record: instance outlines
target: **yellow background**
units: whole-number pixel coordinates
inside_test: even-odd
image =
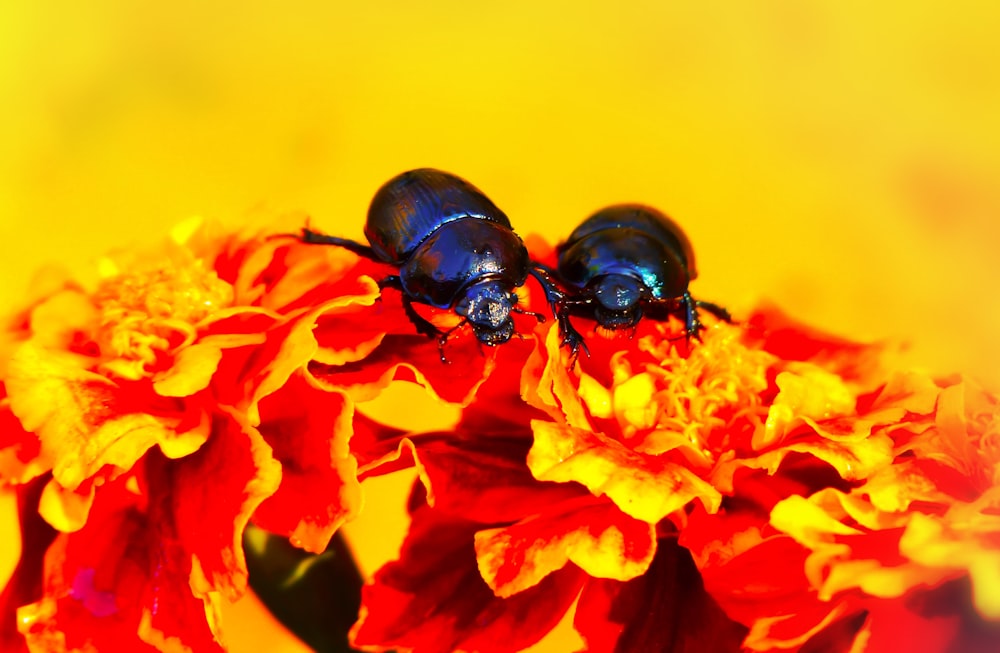
[[[0,302],[15,303],[34,267],[53,259],[78,267],[113,246],[155,241],[176,221],[197,214],[236,224],[254,206],[306,210],[323,230],[359,237],[367,204],[378,184],[408,167],[435,166],[464,175],[493,198],[523,234],[534,231],[556,241],[591,211],[613,201],[642,201],[665,209],[686,227],[698,254],[696,294],[742,312],[764,297],[818,326],[855,337],[903,339],[911,344],[908,363],[940,372],[965,371],[1000,388],[1000,255],[1000,5],[994,2],[891,2],[774,0],[753,2],[292,2],[155,2],[37,0],[0,6]],[[404,481],[390,480],[373,493],[366,517],[351,530],[367,569],[386,557],[403,528],[396,493]],[[228,622],[234,651],[264,650],[281,632],[246,616],[247,604]]]

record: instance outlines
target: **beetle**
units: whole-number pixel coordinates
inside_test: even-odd
[[[732,320],[727,310],[714,304],[692,299],[687,286],[697,275],[693,248],[681,227],[657,209],[640,204],[618,204],[603,208],[584,220],[556,250],[557,267],[553,274],[569,292],[557,302],[555,310],[560,323],[568,323],[569,313],[591,316],[600,326],[612,330],[634,329],[644,314],[656,319],[662,319],[682,312],[687,336],[697,336],[702,327],[696,310],[701,307],[727,322]],[[579,343],[571,337],[567,343],[575,352]]]
[[[543,322],[545,316],[519,308],[516,289],[524,284],[529,274],[539,281],[551,306],[564,297],[547,270],[531,261],[523,241],[514,231],[508,218],[482,191],[458,176],[432,168],[422,168],[401,173],[381,186],[371,201],[364,230],[368,244],[323,234],[304,227],[299,238],[304,243],[340,246],[367,258],[394,266],[399,273],[380,280],[380,288],[392,287],[402,291],[404,311],[420,333],[437,338],[441,360],[445,363],[444,346],[451,333],[468,323],[479,342],[492,347],[506,342],[516,333],[510,313],[528,314]],[[443,332],[413,310],[413,302],[451,310],[463,318],[458,326]]]

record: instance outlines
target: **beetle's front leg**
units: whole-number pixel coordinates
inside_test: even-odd
[[[397,275],[391,275],[384,278],[377,283],[381,291],[388,287],[401,291],[403,308],[407,317],[419,333],[428,337],[438,339],[446,335],[432,323],[418,313],[413,307],[413,301],[404,290],[402,284],[401,277]]]
[[[529,272],[540,284],[544,292],[560,331],[561,337],[561,346],[569,346],[574,360],[580,347],[590,356],[582,335],[573,326],[569,318],[569,309],[571,305],[578,304],[582,301],[571,298],[564,292],[558,288],[551,269],[540,263],[534,262]],[[589,299],[583,301],[589,304]]]

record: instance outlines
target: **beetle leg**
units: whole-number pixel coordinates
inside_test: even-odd
[[[570,366],[574,366],[580,349],[589,357],[590,353],[582,334],[572,325],[570,318],[570,306],[588,305],[593,302],[591,298],[573,298],[565,297],[557,302],[557,319],[562,336],[561,346],[568,346],[571,351]]]
[[[440,338],[444,333],[416,311],[412,305],[412,299],[404,293],[402,297],[403,308],[406,315],[418,332],[422,335],[432,338]],[[394,277],[387,277],[388,280]]]
[[[685,291],[680,297],[666,299],[652,299],[646,300],[646,306],[664,311],[671,315],[677,316],[683,309],[683,317],[685,325],[684,337],[689,341],[692,336],[697,337],[703,327],[697,315],[697,302]],[[671,340],[680,339],[679,335],[677,338],[668,338]]]
[[[301,234],[295,237],[304,243],[308,244],[331,245],[341,247],[370,260],[380,260],[375,254],[371,247],[355,241],[338,237],[326,235],[308,228],[304,227]]]
[[[540,263],[532,262],[529,272],[540,284],[545,294],[546,299],[554,309],[557,301],[566,297],[565,293],[559,289],[558,285],[550,268]]]
[[[392,288],[400,291],[406,298],[406,295],[402,285],[402,281],[400,275],[389,275],[380,280],[377,284],[380,291],[386,288]]]
[[[731,315],[728,310],[713,303],[699,300],[695,300],[695,305],[699,308],[705,310],[717,318],[728,323],[732,323],[733,320]]]
[[[467,324],[469,319],[463,318],[457,325],[443,332],[438,330],[437,340],[439,351],[439,356],[442,363],[448,364],[450,363],[445,356],[444,351],[444,347],[448,339],[453,333]],[[481,345],[478,340],[476,342]]]
[[[701,330],[703,328],[698,317],[695,302],[689,292],[685,291],[681,296],[680,300],[685,310],[685,326],[687,338],[690,339],[691,336],[698,337]]]
[[[541,262],[533,261],[532,264],[538,271],[546,275],[552,283],[558,276],[557,271],[551,267]]]
[[[559,289],[554,277],[554,271],[549,267],[537,262],[533,262],[529,272],[541,285],[559,327],[562,338],[561,346],[569,346],[572,353],[572,359],[574,363],[580,347],[589,356],[589,351],[582,336],[572,325],[569,318],[569,306],[576,304],[585,304],[590,303],[590,299],[579,299],[569,297],[566,293]]]

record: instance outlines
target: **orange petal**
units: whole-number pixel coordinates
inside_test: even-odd
[[[747,335],[746,339],[751,346],[765,350],[784,360],[809,361],[853,381],[863,381],[878,376],[884,345],[859,343],[826,333],[791,318],[772,305],[764,305],[756,310],[746,321]]]
[[[290,537],[293,544],[315,553],[322,552],[337,529],[345,522],[355,517],[361,509],[361,491],[357,476],[357,461],[349,449],[352,430],[353,407],[343,394],[325,392],[313,387],[302,374],[291,377],[286,385],[261,401],[261,433],[282,468],[281,482],[274,494],[263,501],[254,514],[254,523],[272,532]]]
[[[298,310],[311,308],[337,298],[372,294],[373,280],[379,280],[392,273],[392,269],[386,265],[367,260],[340,247],[311,245],[299,242],[294,236],[287,238],[264,238],[244,244],[237,254],[243,258],[221,265],[227,270],[224,277],[235,276],[234,284],[236,299],[242,303],[259,305],[286,315]]]
[[[76,366],[73,358],[47,351],[27,342],[14,354],[7,383],[12,409],[26,429],[37,433],[41,441],[43,457],[53,460],[53,476],[65,489],[74,490],[86,479],[93,477],[107,464],[126,471],[154,444],[161,444],[170,455],[183,456],[196,450],[204,442],[205,433],[197,428],[178,432],[182,414],[159,417],[135,408],[149,409],[111,381]]]
[[[215,372],[222,357],[222,351],[216,347],[202,343],[195,343],[180,350],[174,357],[173,365],[166,371],[155,376],[153,383],[153,388],[156,393],[165,397],[186,397],[206,388]]]
[[[523,463],[531,442],[529,431],[518,437],[516,431],[508,434],[453,433],[412,435],[410,441],[427,491],[428,501],[436,510],[483,524],[511,523],[536,514],[550,506],[590,496],[584,488],[576,484],[544,483],[535,479]]]
[[[689,554],[671,538],[659,541],[656,557],[645,574],[626,583],[608,580],[589,580],[579,600],[574,621],[577,630],[585,640],[589,651],[688,653],[699,651],[738,651],[747,628],[731,620],[705,591]]]
[[[23,429],[20,420],[13,414],[4,384],[0,381],[0,485],[25,483],[49,470],[52,464],[41,457],[41,442],[36,435]]]
[[[280,482],[282,469],[258,431],[249,425],[238,412],[215,415],[210,438],[198,452],[177,461],[154,457],[149,462],[150,509],[155,520],[172,525],[177,543],[191,559],[190,589],[199,597],[207,597],[209,592],[218,591],[232,602],[246,590],[247,574],[242,545],[243,531],[251,515],[262,501],[274,493]]]
[[[25,641],[17,628],[17,609],[39,599],[42,595],[44,563],[45,554],[57,534],[38,514],[39,497],[46,480],[38,479],[17,488],[19,533],[13,535],[20,540],[21,555],[0,596],[0,650],[11,653],[20,653],[27,650]]]
[[[522,360],[532,345],[529,341],[512,341],[496,347],[482,348],[471,334],[464,333],[449,340],[445,348],[445,356],[454,363],[441,362],[437,342],[422,335],[388,335],[375,350],[363,360],[339,366],[313,365],[309,370],[328,388],[345,392],[354,400],[360,402],[373,399],[394,380],[413,381],[427,389],[436,400],[467,406],[475,397],[478,389],[497,367],[499,359]]]
[[[581,572],[571,567],[550,575],[538,585],[507,599],[497,597],[481,578],[476,563],[473,538],[477,525],[440,514],[426,505],[414,511],[411,527],[398,560],[382,567],[363,590],[363,603],[359,620],[351,632],[351,645],[369,650],[406,650],[412,653],[443,653],[458,650],[498,653],[525,649],[539,640],[555,626],[576,597],[582,581]]]
[[[46,554],[44,596],[38,601],[18,610],[18,627],[31,646],[39,650],[118,650],[141,651],[172,650],[155,648],[143,642],[170,643],[170,647],[186,646],[194,650],[223,651],[206,617],[206,603],[192,595],[185,570],[189,567],[161,522],[151,521],[141,512],[141,498],[128,488],[125,478],[104,486],[87,523],[80,532],[59,536]],[[155,632],[141,626],[145,614],[151,615],[161,628]]]
[[[632,451],[617,441],[589,431],[537,420],[533,424],[535,439],[527,461],[534,476],[540,480],[563,482],[575,481],[583,484],[596,495],[607,495],[628,515],[653,524],[697,498],[711,511],[717,510],[722,499],[719,492],[684,466],[657,456],[648,456]]]
[[[655,555],[655,526],[626,516],[611,503],[588,496],[549,507],[509,527],[479,531],[475,535],[475,546],[480,574],[499,597],[509,597],[536,585],[547,576],[573,562],[593,577],[629,580],[644,573]]]
[[[38,510],[40,515],[52,526],[61,532],[72,532],[80,530],[85,524],[95,497],[96,488],[93,483],[89,480],[74,490],[66,490],[54,479],[49,479],[42,494]]]

